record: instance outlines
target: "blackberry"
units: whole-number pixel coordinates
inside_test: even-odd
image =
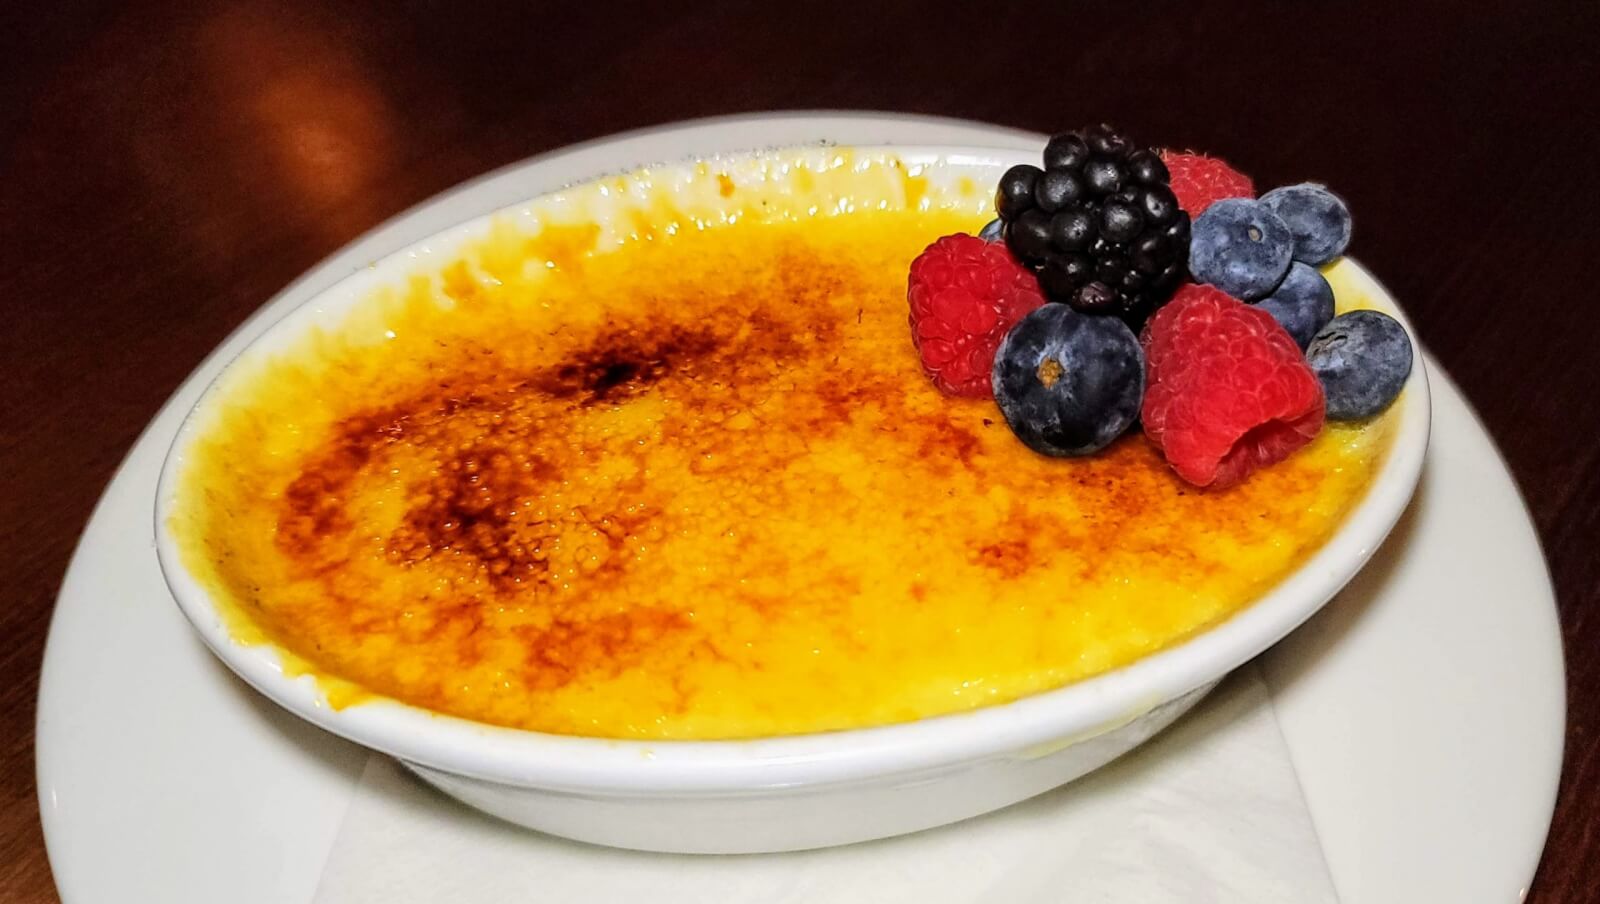
[[[1187,272],[1191,223],[1170,188],[1168,171],[1156,151],[1138,147],[1107,124],[1053,136],[1043,152],[1044,168],[1024,164],[1010,168],[1000,180],[995,203],[1007,245],[1017,258],[1037,272],[1046,297],[1087,313],[1116,315],[1137,330],[1153,311],[1169,300]]]

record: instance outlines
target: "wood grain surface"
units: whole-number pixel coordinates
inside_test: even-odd
[[[38,822],[32,745],[37,678],[52,604],[75,541],[107,480],[150,416],[215,343],[285,283],[375,223],[469,177],[542,151],[626,129],[707,115],[789,108],[854,108],[944,114],[1045,131],[1106,119],[1150,143],[1207,149],[1235,159],[1267,186],[1314,177],[1338,188],[1357,214],[1355,250],[1412,312],[1422,337],[1479,410],[1520,481],[1554,574],[1565,634],[1571,702],[1566,766],[1547,852],[1529,900],[1538,904],[1600,902],[1600,755],[1600,342],[1600,148],[1594,124],[1600,4],[1485,1],[1468,4],[1197,2],[1182,4],[824,2],[740,4],[481,3],[420,0],[0,3],[0,571],[0,901],[56,901]]]

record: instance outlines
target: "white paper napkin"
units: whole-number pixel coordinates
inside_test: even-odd
[[[767,904],[994,902],[1093,902],[1097,904],[1332,904],[1338,900],[1264,685],[1252,665],[1229,679],[1193,713],[1143,747],[1083,780],[995,814],[911,836],[827,850],[774,855],[699,857],[617,851],[544,836],[485,817],[433,791],[385,757],[370,759],[324,871],[314,904],[544,904],[759,902]]]

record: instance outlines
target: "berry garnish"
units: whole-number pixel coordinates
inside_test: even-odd
[[[1032,272],[1018,263],[1002,244],[988,242],[970,235],[958,234],[940,238],[922,252],[911,265],[908,281],[909,322],[923,368],[938,388],[950,395],[984,398],[992,396],[991,375],[995,352],[1008,329],[1024,315],[1046,302]]]
[[[1255,191],[1252,181],[1222,160],[1197,154],[1169,151],[1162,151],[1161,158],[1170,174],[1170,186],[1181,208],[1195,218],[1215,201],[1227,198],[1255,198]]]
[[[1032,206],[1035,185],[1042,173],[1039,167],[1027,164],[1020,164],[1012,167],[1003,174],[996,195],[996,211],[1002,220],[1010,221]]]
[[[1064,305],[1045,305],[1022,318],[1005,337],[994,359],[993,391],[1002,414],[1020,440],[1035,451],[1052,456],[1088,455],[1105,447],[1128,429],[1139,413],[1145,378],[1144,357],[1139,342],[1127,325],[1117,318],[1088,316]]]
[[[1000,179],[995,208],[1005,224],[1004,237],[1015,256],[1038,271],[1040,284],[1051,300],[1065,302],[1081,312],[1116,315],[1136,327],[1171,296],[1183,277],[1189,251],[1190,222],[1168,184],[1168,170],[1154,151],[1138,147],[1106,125],[1053,136],[1043,152],[1044,169],[1029,165],[1014,166]]]
[[[1352,231],[1352,220],[1348,209],[1342,200],[1318,183],[1305,183],[1275,189],[1262,196],[1260,203],[1278,215],[1289,228],[1294,238],[1293,259],[1316,266],[1324,265],[1342,255],[1349,244]]]
[[[1413,350],[1409,337],[1403,327],[1390,316],[1374,310],[1357,310],[1335,317],[1315,335],[1307,350],[1307,362],[1325,390],[1327,418],[1335,420],[1355,420],[1371,417],[1385,410],[1399,394],[1413,367]]]
[[[986,241],[994,242],[1003,240],[1003,221],[997,218],[985,225],[978,235],[978,237]]]
[[[1209,284],[1238,299],[1254,300],[1266,297],[1283,281],[1291,262],[1294,244],[1293,235],[1282,219],[1257,201],[1246,199],[1223,199],[1212,204],[1195,219],[1188,266],[1197,281]]]
[[[1295,260],[1283,281],[1272,294],[1258,302],[1256,306],[1272,315],[1289,333],[1300,348],[1305,349],[1315,334],[1334,317],[1335,301],[1333,290],[1327,281],[1315,267]]]
[[[1147,323],[1142,339],[1149,371],[1142,413],[1144,432],[1161,450],[1179,476],[1195,485],[1218,488],[1234,485],[1256,470],[1282,460],[1314,439],[1324,423],[1323,389],[1293,340],[1271,315],[1209,286],[1187,285]]]

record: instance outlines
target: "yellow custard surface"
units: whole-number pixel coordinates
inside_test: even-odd
[[[907,263],[936,236],[982,226],[983,192],[965,180],[941,194],[897,160],[836,158],[737,178],[705,164],[671,187],[623,178],[566,196],[561,219],[500,218],[487,234],[358,303],[338,322],[239,363],[206,404],[183,460],[169,522],[187,568],[219,603],[238,642],[275,644],[294,669],[318,675],[336,706],[383,696],[470,720],[547,732],[633,739],[747,738],[853,728],[911,720],[1015,699],[1101,673],[1181,641],[1249,605],[1327,539],[1366,488],[1384,453],[1394,410],[1364,426],[1331,426],[1304,451],[1222,493],[1187,487],[1137,433],[1095,457],[1062,461],[1035,455],[1013,437],[992,403],[944,398],[921,374],[907,326]],[[583,220],[583,197],[607,196],[608,227]],[[1365,305],[1334,266],[1330,272],[1343,308]],[[675,197],[712,198],[691,212]]]

